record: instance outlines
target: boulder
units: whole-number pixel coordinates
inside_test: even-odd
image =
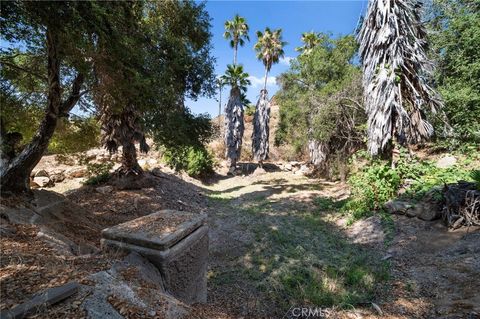
[[[66,177],[64,173],[62,172],[63,173],[54,174],[50,175],[50,179],[55,183],[58,183],[64,181]]]
[[[295,174],[302,175],[306,175],[311,174],[312,170],[306,165],[305,164],[301,165],[299,169],[295,173]]]
[[[457,162],[457,161],[456,157],[452,156],[446,156],[444,157],[443,157],[436,162],[436,167],[441,168],[448,168],[454,166]]]
[[[292,169],[292,165],[289,163],[288,163],[284,165],[284,170],[289,171],[293,170]]]
[[[98,187],[97,186],[96,191],[102,194],[108,194],[112,192],[113,191],[113,187],[108,185],[106,186]]]
[[[151,158],[147,160],[147,163],[152,166],[155,165],[159,164],[157,163],[159,162],[155,159]]]
[[[49,177],[49,175],[47,171],[42,169],[42,170],[37,171],[34,176],[35,177]]]
[[[67,170],[66,170],[65,174],[70,178],[76,178],[85,177],[87,174],[87,169],[84,167],[75,167]]]
[[[384,208],[389,212],[392,214],[406,214],[408,210],[410,210],[415,206],[410,203],[410,202],[399,200],[391,200],[384,204]]]
[[[139,166],[143,168],[146,166],[147,162],[147,160],[145,159],[139,159],[138,162]]]
[[[99,149],[91,149],[86,152],[85,155],[86,160],[95,160],[99,155],[103,155],[104,153],[104,151]]]
[[[39,186],[40,187],[46,187],[53,186],[54,184],[54,182],[49,179],[51,178],[48,177],[40,176],[38,177],[34,177],[33,182]]]
[[[432,203],[424,202],[422,203],[418,203],[415,207],[414,209],[416,217],[422,220],[427,221],[432,221],[440,218],[441,217],[441,213],[437,206],[438,205],[436,205]]]
[[[253,176],[262,175],[266,173],[265,169],[261,167],[257,167],[252,174]]]
[[[88,279],[93,282],[93,286],[83,286],[82,289],[85,293],[86,297],[81,306],[86,312],[87,318],[94,319],[120,319],[128,317],[121,314],[123,306],[133,309],[139,317],[172,319],[183,318],[189,314],[191,310],[189,306],[176,299],[165,290],[165,284],[158,269],[146,259],[138,254],[132,253],[122,260],[115,262],[109,270],[99,272],[89,276]]]

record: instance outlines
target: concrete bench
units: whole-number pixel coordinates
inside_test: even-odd
[[[200,302],[205,303],[207,299],[207,285],[208,231],[207,218],[206,214],[195,214],[186,212],[170,210],[164,210],[106,229],[102,231],[102,248],[108,250],[133,251],[142,255],[158,268],[164,281],[165,290],[177,298],[188,304]]]

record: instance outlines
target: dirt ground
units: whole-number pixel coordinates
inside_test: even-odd
[[[326,307],[329,318],[480,318],[480,229],[461,229],[451,233],[439,222],[426,222],[401,216],[393,216],[393,223],[387,224],[375,216],[347,226],[346,219],[336,209],[336,203],[347,197],[348,192],[345,186],[273,169],[266,173],[231,177],[220,173],[206,184],[172,172],[163,167],[149,176],[154,182],[146,188],[135,190],[114,190],[106,195],[98,192],[94,186],[82,186],[78,181],[60,184],[53,189],[66,194],[68,199],[82,207],[86,213],[85,219],[98,225],[85,240],[99,247],[100,234],[98,230],[163,209],[174,209],[208,213],[210,229],[210,262],[208,276],[208,304],[194,306],[191,318],[293,318],[290,312],[292,307],[303,306],[302,299],[306,300],[300,285],[285,286],[285,274],[301,267],[314,265],[320,269],[334,267],[358,257],[367,257],[365,264],[367,275],[376,276],[380,265],[388,265],[388,278],[381,279],[380,284],[364,295],[368,296],[354,307]],[[108,267],[112,257],[99,254],[86,256],[60,256],[37,237],[35,226],[8,226],[7,235],[2,234],[0,269],[1,299],[0,306],[3,310],[24,301],[27,296],[45,288],[55,286],[70,280],[81,280],[88,274]],[[56,315],[44,313],[36,317],[82,317],[82,313],[75,311],[75,302],[69,299],[53,309]],[[329,287],[333,285],[329,299],[341,298],[349,286],[331,282]],[[314,222],[315,228],[308,225]]]

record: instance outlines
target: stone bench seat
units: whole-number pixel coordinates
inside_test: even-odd
[[[103,230],[101,243],[103,249],[130,252],[136,252],[142,255],[158,268],[164,281],[165,290],[177,298],[189,304],[200,302],[206,302],[207,294],[207,283],[206,278],[208,255],[208,227],[206,214],[196,214],[187,212],[171,210],[164,210],[129,221]]]

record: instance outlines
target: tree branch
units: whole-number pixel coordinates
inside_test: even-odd
[[[84,82],[84,75],[81,73],[79,73],[74,80],[72,84],[72,90],[69,97],[61,104],[59,111],[59,115],[62,116],[67,116],[68,114],[78,101],[83,94],[87,92],[85,91],[81,93],[80,91],[82,86]]]
[[[9,67],[14,68],[23,72],[27,73],[36,77],[44,81],[48,81],[48,79],[47,77],[22,67],[10,62],[6,61],[2,59],[0,62],[5,65]]]

